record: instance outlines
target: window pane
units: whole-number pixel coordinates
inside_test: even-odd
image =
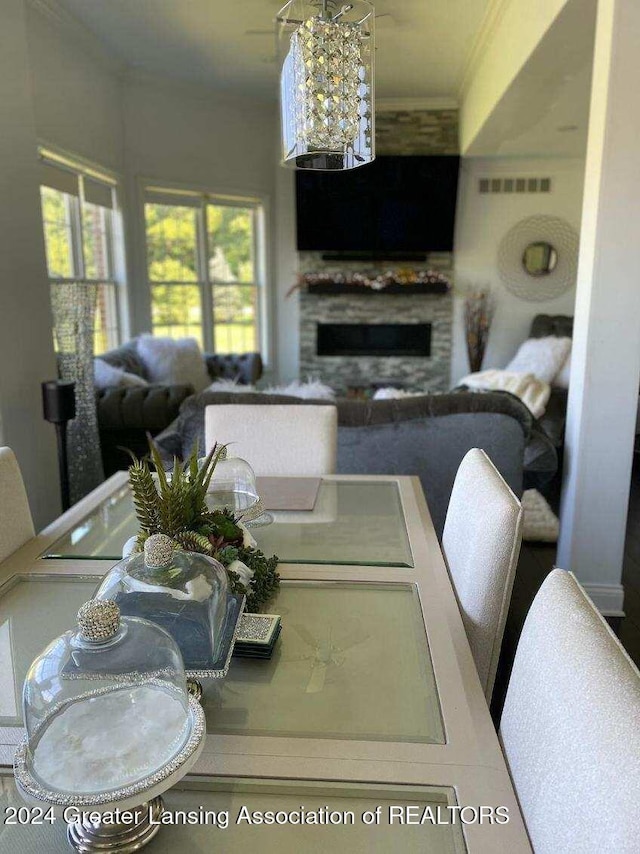
[[[69,278],[74,275],[72,246],[71,217],[71,204],[72,196],[57,190],[42,185],[41,192],[42,211],[48,271],[49,277],[62,278]]]
[[[214,285],[212,289],[214,312],[214,334],[215,352],[220,353],[237,353],[254,352],[258,350],[257,341],[256,302],[257,290],[255,286],[230,285]]]
[[[252,208],[233,207],[222,205],[207,205],[207,220],[209,252],[208,266],[210,281],[235,282],[255,282],[253,253],[254,239],[254,212]]]
[[[119,345],[119,323],[117,299],[117,285],[110,283],[106,283],[99,286],[94,329],[94,353],[98,355]]]
[[[85,267],[85,277],[89,279],[112,279],[110,247],[108,242],[111,233],[110,226],[111,210],[98,205],[84,201],[82,209],[83,244]]]
[[[152,307],[152,322],[154,334],[160,336],[169,336],[173,338],[188,337],[193,337],[197,339],[201,347],[203,347],[201,302],[199,285],[152,285],[151,289]]]
[[[147,203],[145,207],[147,246],[148,273],[150,281],[197,281],[196,248],[196,221],[197,209],[182,206]]]

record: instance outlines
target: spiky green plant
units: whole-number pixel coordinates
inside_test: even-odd
[[[149,439],[150,453],[148,458],[138,459],[133,454],[129,474],[135,509],[140,527],[136,547],[140,551],[151,534],[162,533],[171,537],[180,548],[214,557],[227,568],[231,589],[235,592],[247,593],[247,610],[255,611],[272,597],[279,584],[277,569],[278,560],[275,556],[268,558],[258,549],[243,546],[243,530],[230,512],[218,510],[210,511],[206,503],[206,496],[217,462],[226,455],[226,446],[217,445],[199,466],[197,445],[184,463],[175,458],[172,474],[168,477],[158,450],[153,441]],[[237,558],[255,573],[247,589],[242,585],[237,574],[228,568]],[[151,469],[152,465],[157,475],[157,484]]]

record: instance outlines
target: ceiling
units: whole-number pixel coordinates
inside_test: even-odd
[[[277,69],[272,59],[275,51],[273,20],[284,0],[89,0],[52,0],[60,7],[93,33],[111,54],[131,71],[199,83],[221,89],[267,99],[276,97]],[[379,0],[375,4],[377,19],[376,84],[378,97],[393,99],[443,98],[456,99],[463,70],[491,0]]]
[[[465,154],[473,156],[526,156],[583,157],[586,149],[597,0],[569,0],[512,83]]]

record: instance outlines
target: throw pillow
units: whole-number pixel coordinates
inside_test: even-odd
[[[116,368],[99,358],[94,358],[94,384],[97,389],[102,390],[110,387],[119,386],[124,373],[122,369]]]
[[[191,385],[197,393],[205,389],[210,382],[203,355],[195,338],[174,339],[167,337],[155,337],[149,334],[140,336],[137,342],[137,350],[151,382],[171,385],[180,384]]]
[[[570,350],[560,370],[554,379],[553,384],[554,386],[559,388],[568,389],[569,385],[571,365],[571,350]]]
[[[123,376],[120,383],[121,386],[130,387],[145,387],[149,385],[148,381],[142,377],[134,373],[123,371]]]
[[[547,337],[529,339],[522,344],[513,360],[506,367],[506,371],[521,373],[532,373],[540,380],[551,384],[561,368],[571,348],[571,338]]]
[[[147,386],[148,382],[138,375],[127,372],[120,368],[117,368],[109,364],[100,358],[94,358],[94,384],[97,389],[102,390],[112,387],[118,387],[125,386],[129,387],[140,386]]]

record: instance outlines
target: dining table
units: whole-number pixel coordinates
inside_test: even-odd
[[[146,849],[150,852],[342,852],[417,852],[485,854],[531,852],[531,846],[474,662],[446,565],[418,477],[339,475],[322,477],[312,509],[273,511],[273,523],[250,528],[260,550],[279,556],[280,587],[264,611],[281,616],[282,630],[270,660],[233,657],[227,678],[202,681],[207,734],[203,752],[187,776],[164,795],[167,822]],[[77,608],[92,596],[104,575],[121,559],[123,545],[138,529],[127,473],[119,471],[0,564],[0,816],[0,854],[67,853],[65,822],[6,822],[23,804],[12,779],[13,756],[23,735],[22,685],[33,658],[54,638],[74,625]]]

